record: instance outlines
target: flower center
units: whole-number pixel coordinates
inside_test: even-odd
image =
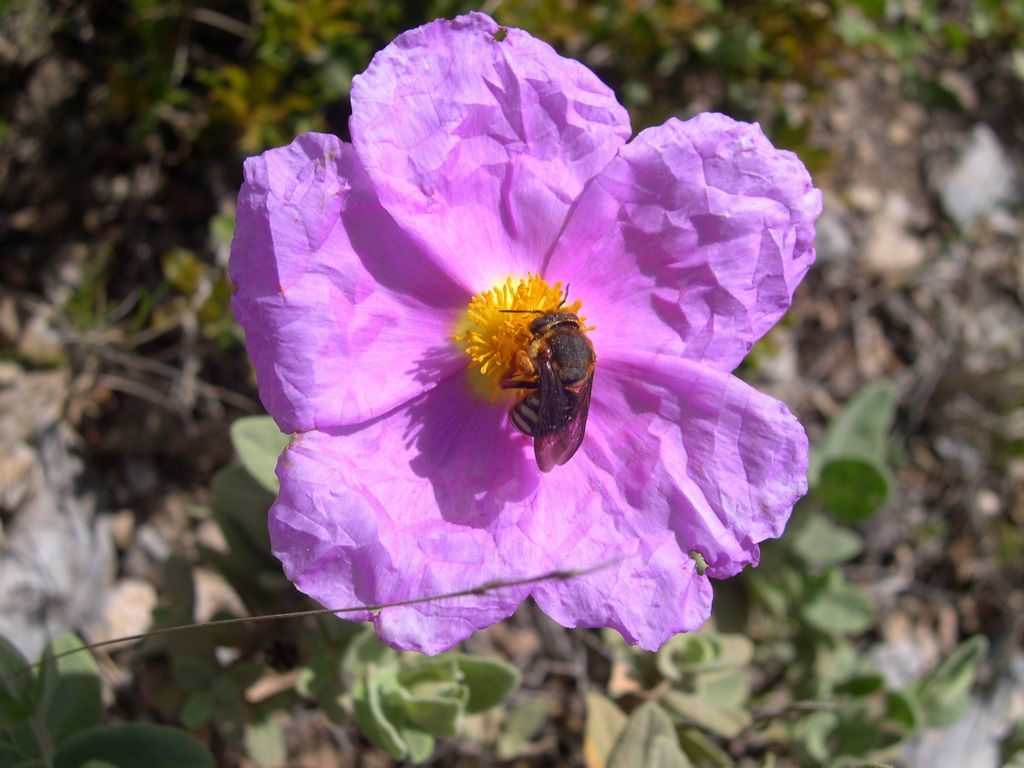
[[[533,337],[528,327],[537,315],[557,311],[579,314],[582,303],[579,299],[567,305],[561,282],[550,285],[537,275],[530,274],[524,279],[506,278],[504,283],[475,295],[470,301],[465,315],[453,339],[463,345],[470,358],[469,368],[477,367],[479,376],[472,377],[493,400],[503,392],[499,385],[510,371],[517,352],[526,349]],[[510,312],[506,310],[526,310],[518,312]],[[585,319],[580,316],[581,326]]]

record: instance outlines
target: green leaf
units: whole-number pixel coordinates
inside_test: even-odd
[[[287,764],[287,750],[284,734],[279,724],[271,716],[260,721],[246,724],[245,731],[245,744],[248,755],[259,768],[285,768]]]
[[[195,594],[191,565],[183,556],[173,555],[165,561],[162,572],[163,582],[162,596],[160,611],[164,626],[183,624],[193,621]]]
[[[1000,742],[1000,758],[1003,763],[1009,763],[1014,760],[1024,757],[1024,718],[1019,718]]]
[[[36,705],[36,678],[27,661],[17,648],[0,635],[0,726],[9,726],[24,721],[34,712]]]
[[[450,690],[457,685],[459,673],[453,654],[442,654],[433,657],[420,655],[404,657],[400,664],[397,677],[398,684],[413,693],[436,693],[440,690]]]
[[[676,690],[670,690],[664,694],[663,702],[668,708],[688,722],[698,727],[728,739],[733,738],[750,725],[752,721],[750,713],[742,707],[720,705],[707,700],[705,697]]]
[[[289,442],[291,436],[283,434],[269,416],[247,416],[236,420],[231,426],[230,431],[232,443],[243,465],[250,475],[268,492],[276,495],[278,488],[278,480],[275,472],[278,459]]]
[[[403,728],[401,732],[403,739],[408,746],[408,753],[407,760],[412,764],[418,764],[427,760],[433,753],[435,745],[435,740],[432,735],[424,731],[416,729]]]
[[[239,465],[230,465],[217,473],[211,482],[212,500],[212,507],[218,521],[225,519],[236,523],[248,542],[260,552],[270,553],[270,545],[267,523],[267,513],[275,497],[253,478],[246,469]]]
[[[381,687],[397,687],[396,672],[392,669],[377,669],[369,664],[358,678],[353,695],[354,707],[357,721],[364,735],[374,743],[398,759],[406,758],[410,751],[409,745],[391,720],[391,713],[387,711],[381,693]]]
[[[898,736],[884,733],[879,727],[878,719],[869,708],[869,702],[863,698],[848,701],[838,710],[839,720],[829,739],[829,746],[834,755],[847,755],[865,758],[885,747],[887,742],[891,743],[898,740]]]
[[[817,486],[823,466],[829,461],[840,458],[860,458],[883,466],[886,458],[888,437],[895,415],[896,404],[894,387],[890,382],[880,381],[868,385],[859,391],[830,423],[823,439],[812,451],[808,475],[811,486]]]
[[[36,706],[37,712],[44,711],[45,707],[53,700],[58,678],[56,665],[52,646],[45,646],[43,656],[37,661],[34,698],[37,702]]]
[[[792,618],[794,603],[803,599],[805,573],[790,563],[777,559],[768,560],[763,558],[761,567],[744,582],[755,600],[774,618],[780,621],[787,621]],[[772,551],[769,547],[767,555]]]
[[[398,689],[396,693],[401,703],[401,707],[409,723],[432,734],[439,736],[456,736],[461,725],[464,708],[463,700],[441,696],[411,696],[403,689]]]
[[[393,649],[378,640],[372,624],[362,624],[357,634],[351,641],[342,658],[342,666],[345,671],[354,675],[361,675],[367,665],[373,664],[381,666],[389,666],[395,662],[397,655]]]
[[[685,754],[698,766],[713,766],[717,768],[732,768],[735,764],[732,758],[716,743],[707,734],[696,728],[684,727],[679,730],[679,740]]]
[[[212,720],[214,713],[214,696],[208,690],[201,690],[190,693],[186,698],[178,714],[182,723],[189,728],[198,728],[207,724]]]
[[[830,460],[824,466],[815,490],[831,513],[840,521],[853,524],[867,519],[878,511],[889,496],[891,484],[884,466],[865,459],[848,458]]]
[[[659,733],[653,737],[648,747],[647,758],[643,765],[655,768],[691,768],[692,764],[680,747],[678,737],[674,734]]]
[[[547,723],[548,713],[544,705],[535,699],[529,699],[518,704],[509,711],[502,724],[502,729],[496,745],[497,756],[502,760],[511,760],[523,754],[529,749],[531,741],[539,735]]]
[[[687,674],[699,671],[709,665],[713,667],[718,665],[721,651],[721,643],[717,636],[701,633],[683,633],[674,636],[664,643],[655,656],[658,670],[666,679],[679,682]]]
[[[831,755],[828,743],[828,739],[838,723],[838,716],[833,712],[819,711],[811,714],[799,720],[794,727],[794,735],[807,754],[818,764],[826,765]]]
[[[467,687],[469,695],[465,710],[467,715],[484,711],[499,704],[518,688],[521,682],[521,676],[517,668],[503,661],[464,654],[454,654],[455,660],[462,677],[462,684]]]
[[[591,690],[586,696],[586,715],[583,750],[587,768],[605,768],[609,756],[615,743],[625,727],[627,720],[626,714],[608,698]]]
[[[859,671],[862,660],[857,648],[851,643],[838,638],[834,638],[829,642],[817,642],[814,650],[813,659],[813,672],[818,682],[828,685],[826,689],[830,690],[834,684],[848,680]]]
[[[218,669],[212,658],[204,656],[182,655],[177,655],[172,658],[172,670],[175,678],[185,689],[200,691],[208,690],[217,676]]]
[[[719,654],[721,662],[736,666],[746,666],[750,664],[754,655],[754,644],[749,638],[741,634],[727,633],[716,634],[720,644]]]
[[[743,709],[746,705],[749,696],[750,686],[750,670],[738,668],[725,668],[697,675],[693,685],[693,693],[702,699],[716,706],[727,709],[738,708]]]
[[[640,706],[629,718],[608,759],[607,768],[635,768],[640,765],[649,768],[690,768],[690,762],[680,748],[674,727],[670,718],[661,708],[649,702]]]
[[[860,697],[870,695],[884,689],[885,683],[884,677],[878,673],[865,672],[865,673],[854,675],[836,687],[836,692]]]
[[[969,693],[975,679],[978,664],[988,648],[985,636],[977,635],[965,641],[944,660],[937,669],[914,685],[913,690],[923,716],[925,727],[940,727],[952,724],[965,714],[970,704]]]
[[[102,712],[101,684],[98,668],[91,653],[83,650],[85,644],[74,634],[64,634],[55,638],[51,646],[54,656],[73,651],[78,652],[50,661],[44,669],[54,676],[52,687],[42,697],[40,711],[43,720],[53,740],[59,744],[74,734],[99,723]]]
[[[863,541],[860,535],[846,527],[837,525],[822,514],[809,514],[803,522],[789,537],[789,545],[793,553],[808,565],[816,568],[825,569],[844,563],[860,554],[863,548]]]
[[[899,730],[909,733],[917,729],[921,720],[921,716],[918,704],[912,695],[907,692],[897,691],[891,691],[886,694],[886,720],[896,725]]]
[[[106,761],[122,768],[180,768],[185,765],[191,768],[215,768],[212,756],[198,740],[186,732],[165,726],[143,723],[128,723],[111,726],[96,726],[75,735],[58,748],[54,761],[54,768],[79,768],[90,760]]]
[[[831,635],[855,634],[867,630],[874,624],[875,618],[873,603],[857,589],[844,581],[836,574],[825,587],[813,594],[800,610],[801,617],[811,626],[823,633]]]

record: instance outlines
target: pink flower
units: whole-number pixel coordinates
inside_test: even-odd
[[[244,328],[262,400],[283,431],[297,433],[277,466],[282,487],[269,516],[273,548],[295,586],[329,607],[379,603],[464,589],[489,580],[591,566],[616,557],[615,565],[586,576],[365,614],[385,642],[434,653],[511,614],[527,595],[563,626],[614,627],[630,642],[653,650],[673,634],[698,628],[711,612],[710,577],[725,578],[758,561],[758,542],[781,534],[795,501],[806,492],[807,441],[803,429],[785,406],[729,374],[757,340],[780,319],[813,259],[813,224],[821,197],[796,155],[773,148],[758,127],[712,113],[647,129],[632,139],[626,112],[593,73],[520,30],[502,28],[482,13],[411,29],[382,50],[352,86],[351,145],[329,135],[308,134],[246,162],[231,261],[235,315]],[[489,300],[491,323],[527,323],[534,316],[499,314],[501,306],[552,310],[564,284],[588,327],[597,358],[587,433],[576,456],[550,473],[539,472],[529,438],[508,423],[510,399],[492,386],[509,364],[496,361],[486,378],[468,356],[467,308],[474,295]],[[512,349],[516,344],[494,327],[477,328],[481,344]],[[706,574],[697,574],[692,549],[707,561]],[[502,285],[528,297],[498,299]]]

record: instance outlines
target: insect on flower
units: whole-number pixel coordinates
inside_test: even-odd
[[[628,641],[653,651],[674,633],[698,628],[711,612],[712,579],[729,578],[759,559],[759,542],[781,535],[796,500],[806,492],[807,437],[786,406],[731,374],[758,340],[781,318],[814,258],[814,224],[822,198],[797,155],[774,147],[759,126],[708,113],[636,131],[613,93],[594,73],[527,33],[473,13],[409,30],[380,52],[352,84],[351,142],[312,132],[246,161],[231,258],[234,314],[243,327],[263,403],[282,431],[295,434],[277,465],[280,489],[268,519],[272,549],[296,587],[326,605],[380,604],[455,591],[460,597],[356,613],[393,646],[435,653],[508,616],[528,597],[564,627],[612,627]],[[569,568],[581,570],[607,560],[615,564],[569,582],[518,583],[485,596],[460,593],[481,582]]]
[[[545,313],[539,310],[500,310],[505,313],[533,313],[540,315],[531,322],[529,328],[532,338],[526,349],[517,352],[514,362],[515,367],[499,385],[504,389],[532,389],[509,409],[510,422],[522,433],[534,438],[535,457],[540,470],[547,472],[571,459],[582,443],[590,404],[596,357],[593,346],[585,334],[579,318],[575,313],[558,311]]]

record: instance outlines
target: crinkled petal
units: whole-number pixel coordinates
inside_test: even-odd
[[[623,501],[674,530],[684,551],[695,549],[705,557],[711,577],[725,578],[758,561],[758,542],[781,535],[794,505],[807,491],[808,440],[802,426],[784,404],[731,375],[675,356],[640,353],[601,361],[601,390],[595,386],[591,417],[594,435],[588,433],[585,446],[590,460],[614,478]]]
[[[518,29],[507,29],[502,40],[496,21],[476,12],[451,21],[440,20],[405,33],[376,55],[366,72],[353,79],[351,129],[353,141],[386,209],[425,249],[437,254],[457,281],[479,292],[511,276],[539,270],[583,184],[604,167],[630,134],[628,116],[607,87],[581,63],[558,56],[551,47]]]
[[[599,569],[578,578],[540,583],[531,592],[541,610],[566,627],[609,627],[618,631],[628,642],[653,651],[676,632],[696,630],[711,615],[712,589],[707,577],[697,575],[694,562],[663,518],[647,517],[644,510],[632,507],[623,497],[613,476],[590,460],[584,448],[567,464],[546,476],[534,504],[533,513],[506,537],[520,540],[519,548],[543,551],[559,569]],[[512,548],[504,540],[501,547]]]
[[[294,439],[278,464],[281,491],[269,517],[273,550],[298,588],[327,606],[382,603],[472,588],[493,579],[536,575],[547,567],[542,554],[504,552],[494,543],[502,528],[515,525],[524,502],[534,495],[539,476],[528,446],[511,432],[504,409],[471,395],[464,377],[456,374],[402,409],[358,427],[304,434]],[[376,620],[380,638],[398,647],[432,653],[442,651],[476,630],[509,616],[527,594],[527,587],[508,587],[481,595],[382,610]]]
[[[600,366],[595,383],[589,428],[581,451],[566,465],[544,475],[534,465],[530,440],[510,429],[504,407],[475,399],[462,376],[454,376],[400,410],[358,427],[296,437],[278,466],[282,491],[270,514],[273,549],[297,587],[326,605],[373,604],[473,588],[486,581],[540,574],[555,569],[585,569],[611,561],[607,567],[578,578],[381,611],[376,620],[380,637],[395,646],[435,653],[509,614],[531,591],[541,608],[565,626],[611,626],[631,642],[653,650],[674,633],[696,629],[710,615],[711,587],[687,553],[697,549],[708,563],[707,576],[730,576],[758,558],[758,542],[780,535],[794,503],[806,490],[807,439],[785,406],[725,373],[673,356],[639,355]]]
[[[593,337],[605,355],[619,349],[676,354],[731,371],[761,336],[776,323],[790,305],[793,292],[814,259],[814,222],[821,209],[821,196],[796,154],[775,149],[755,124],[740,123],[720,114],[703,114],[683,123],[675,119],[641,133],[585,188],[544,271],[546,279],[570,282],[573,296],[583,299],[586,319],[597,327]]]
[[[803,429],[782,403],[760,393],[733,376],[674,356],[639,354],[627,359],[601,360],[595,379],[587,434],[581,449],[568,464],[553,471],[539,489],[534,516],[524,516],[515,533],[544,550],[563,568],[581,568],[619,557],[612,567],[577,580],[539,584],[532,593],[543,610],[565,626],[611,626],[628,640],[652,651],[674,633],[696,629],[711,613],[711,588],[706,578],[697,575],[689,551],[701,552],[708,564],[706,576],[728,577],[759,558],[758,542],[780,535],[796,501],[806,492],[807,442]]]
[[[238,290],[231,301],[236,318],[245,330],[248,353],[255,367],[261,400],[283,431],[290,432],[357,423],[387,411],[417,395],[465,364],[464,355],[449,342],[468,295],[440,272],[381,207],[351,146],[330,135],[304,134],[287,147],[271,150],[245,162],[245,180],[239,195],[236,234],[231,248],[230,275]]]

